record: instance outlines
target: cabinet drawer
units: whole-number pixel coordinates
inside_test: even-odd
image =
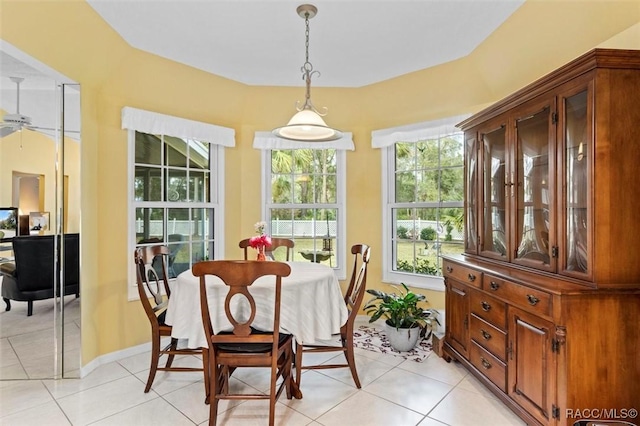
[[[506,343],[506,333],[486,322],[474,314],[471,314],[471,325],[470,329],[471,337],[475,342],[490,352],[502,361],[505,361]]]
[[[483,278],[483,289],[489,293],[508,301],[509,304],[513,304],[531,312],[546,315],[551,315],[551,294],[538,290],[493,276],[486,274]]]
[[[470,268],[445,260],[443,262],[443,271],[445,277],[450,277],[463,283],[465,283],[475,287],[480,288],[482,281],[482,273],[474,269]]]
[[[506,368],[504,363],[473,341],[470,349],[470,361],[475,367],[504,392],[506,392]]]
[[[480,291],[472,291],[470,300],[471,308],[471,312],[480,318],[502,330],[506,330],[506,304],[503,302]]]

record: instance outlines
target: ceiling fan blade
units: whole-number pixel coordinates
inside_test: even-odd
[[[12,127],[6,126],[8,127],[0,127],[0,138],[2,138],[8,136],[16,131],[13,127]]]
[[[26,128],[29,128],[29,130],[40,131],[58,132],[62,130],[59,128],[45,127],[30,125]],[[65,129],[65,134],[73,133],[74,134],[79,134],[80,132],[81,131]]]

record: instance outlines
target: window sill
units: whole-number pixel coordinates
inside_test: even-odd
[[[388,271],[383,274],[383,279],[384,283],[399,284],[403,283],[410,287],[425,289],[445,292],[444,277],[420,275],[396,272],[388,272]]]

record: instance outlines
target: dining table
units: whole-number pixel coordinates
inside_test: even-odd
[[[331,339],[347,321],[348,313],[339,283],[333,269],[326,265],[312,262],[285,262],[291,266],[291,275],[282,278],[280,317],[280,332],[291,334],[299,344]],[[202,322],[199,288],[199,278],[194,276],[190,270],[186,270],[177,276],[176,280],[171,284],[171,295],[166,313],[165,323],[172,326],[172,337],[185,341],[185,345],[190,348],[208,347]],[[253,325],[257,328],[267,331],[273,328],[273,315],[275,296],[275,276],[264,276],[257,279],[250,287],[250,291],[256,301],[257,311]],[[231,330],[231,325],[225,314],[224,305],[228,287],[216,276],[206,276],[206,286],[211,320],[214,333]],[[248,309],[243,298],[233,297],[231,307],[235,310]]]

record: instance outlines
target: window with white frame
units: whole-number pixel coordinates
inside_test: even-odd
[[[444,289],[441,274],[441,255],[463,253],[464,154],[463,133],[453,126],[464,117],[456,117],[438,121],[373,132],[373,145],[382,149],[383,205],[384,232],[383,237],[383,280],[398,283],[402,282],[412,286],[434,289]]]
[[[309,148],[309,143],[303,144],[278,140],[276,145],[260,145],[260,136],[256,136],[254,146],[263,148],[264,216],[270,236],[294,239],[293,261],[307,261],[325,264],[335,269],[339,278],[344,279],[346,272],[345,264],[346,256],[345,220],[346,214],[346,158],[345,147],[353,147],[349,133],[344,146],[339,142],[323,146],[315,142]],[[274,254],[277,260],[285,254],[276,252]],[[266,139],[272,139],[269,134]]]
[[[222,222],[222,210],[219,206],[222,198],[223,159],[224,154],[223,147],[214,142],[182,136],[171,136],[170,133],[189,134],[189,128],[171,128],[172,120],[179,120],[184,127],[186,120],[135,110],[137,112],[152,116],[157,122],[149,127],[143,120],[135,127],[152,130],[148,132],[137,129],[129,129],[130,195],[130,209],[129,252],[140,246],[161,244],[169,247],[168,271],[170,278],[174,278],[197,262],[220,257]],[[214,132],[207,136],[217,139],[219,127],[201,123],[196,125],[212,126]],[[129,297],[135,297],[136,293],[130,290]],[[191,132],[198,134],[197,126]],[[126,118],[123,110],[123,126]]]

